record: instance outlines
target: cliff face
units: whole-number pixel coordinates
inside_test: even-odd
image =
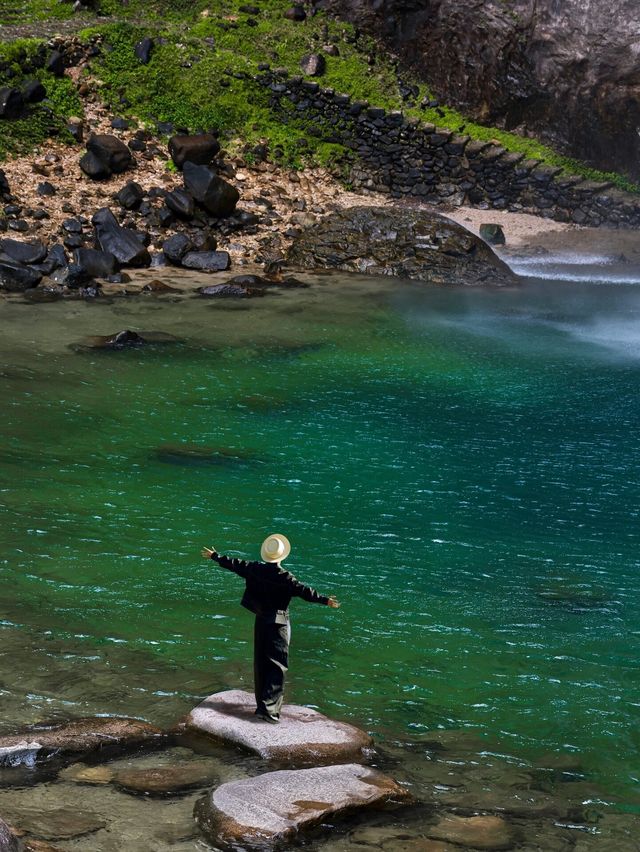
[[[477,0],[333,0],[336,12],[379,36],[399,55],[401,63],[426,79],[438,97],[486,123],[532,131],[564,153],[576,156],[599,168],[621,171],[640,179],[640,3],[636,0]]]

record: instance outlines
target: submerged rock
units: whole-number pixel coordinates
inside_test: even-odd
[[[251,450],[241,450],[225,447],[211,447],[187,443],[183,444],[163,444],[154,451],[155,458],[161,462],[185,466],[209,464],[220,465],[242,463],[256,460],[256,454]]]
[[[197,290],[198,295],[207,297],[230,298],[247,298],[253,296],[257,296],[264,295],[264,289],[249,288],[229,283],[202,287]]]
[[[0,736],[0,754],[9,752],[17,746],[24,750],[25,758],[31,765],[53,758],[67,762],[82,755],[99,755],[104,758],[140,747],[155,747],[161,745],[165,737],[161,730],[143,721],[121,717],[90,717],[72,720],[68,722],[37,725],[14,735]]]
[[[249,779],[223,784],[198,803],[194,812],[199,827],[213,844],[227,848],[260,849],[282,843],[297,837],[299,832],[345,812],[352,813],[389,803],[400,804],[410,802],[411,796],[392,779],[373,769],[354,764],[345,764],[298,770],[285,770],[267,773]]]
[[[190,790],[211,786],[215,779],[211,764],[205,761],[184,761],[180,763],[152,768],[122,770],[116,773],[113,780],[116,787],[123,791],[133,795],[141,795],[162,797],[175,796]]]
[[[267,760],[294,766],[323,765],[331,763],[362,760],[372,745],[372,739],[368,734],[349,724],[335,721],[312,709],[302,706],[286,705],[282,708],[280,722],[277,726],[264,724],[254,716],[255,703],[254,696],[241,690],[231,690],[211,695],[200,704],[186,717],[185,728],[195,730],[226,743],[241,746]]]
[[[106,821],[95,813],[70,806],[46,810],[39,808],[14,809],[13,821],[17,829],[30,835],[47,840],[66,840],[87,835],[106,827]]]
[[[162,344],[179,342],[179,339],[168,333],[156,332],[137,332],[127,329],[112,335],[97,335],[85,337],[79,344],[71,345],[75,351],[100,350],[120,350],[126,348],[138,347],[147,344]]]
[[[79,784],[96,785],[102,786],[110,783],[113,779],[114,775],[114,771],[107,766],[88,766],[79,762],[78,764],[73,764],[59,773],[59,778],[66,781],[72,781]]]
[[[434,826],[428,828],[426,833],[432,838],[458,844],[480,850],[510,850],[515,845],[516,839],[513,831],[509,825],[502,817],[489,815],[468,817],[463,817],[447,814]]]
[[[499,259],[485,242],[458,224],[440,215],[416,209],[405,210],[370,207],[354,207],[327,217],[305,231],[293,242],[287,258],[288,262],[307,269],[326,268],[420,280],[439,285],[512,285],[518,280],[504,262]]]

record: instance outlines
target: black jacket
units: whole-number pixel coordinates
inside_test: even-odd
[[[221,566],[241,576],[247,582],[241,604],[252,612],[273,623],[284,624],[288,623],[288,607],[292,597],[299,597],[309,602],[327,605],[330,598],[318,594],[314,589],[301,583],[291,574],[275,563],[251,562],[214,553],[211,558]]]

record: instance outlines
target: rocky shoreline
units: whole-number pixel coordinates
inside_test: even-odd
[[[535,765],[499,757],[469,731],[436,731],[421,735],[415,742],[372,744],[367,733],[304,707],[287,706],[277,729],[254,720],[251,695],[235,689],[210,696],[179,723],[165,730],[136,719],[105,717],[37,725],[0,740],[0,852],[63,852],[76,846],[81,837],[83,850],[184,848],[202,834],[217,849],[276,849],[302,838],[326,849],[445,852],[460,850],[619,850],[632,849],[634,817],[605,812],[586,801],[599,795],[583,774],[577,755],[550,753]],[[128,828],[117,822],[119,810],[137,816],[129,838],[113,833]]]

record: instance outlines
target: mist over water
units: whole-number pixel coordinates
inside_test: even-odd
[[[639,338],[640,286],[532,279],[514,290],[437,290],[410,283],[335,277],[315,280],[311,288],[241,304],[208,303],[193,299],[34,306],[3,302],[2,383],[0,622],[3,725],[92,712],[125,712],[169,724],[208,691],[251,684],[251,619],[239,608],[239,582],[198,559],[201,544],[253,558],[267,532],[285,532],[293,543],[289,569],[321,592],[337,594],[344,606],[336,613],[294,601],[292,659],[288,698],[362,725],[382,740],[414,738],[436,727],[471,729],[487,739],[487,747],[526,761],[551,750],[577,751],[611,800],[632,802],[638,793],[640,615],[638,603],[640,462]],[[86,334],[106,334],[126,327],[171,332],[183,340],[173,348],[78,353],[68,347]],[[174,447],[188,444],[213,451],[214,456],[180,455]]]

